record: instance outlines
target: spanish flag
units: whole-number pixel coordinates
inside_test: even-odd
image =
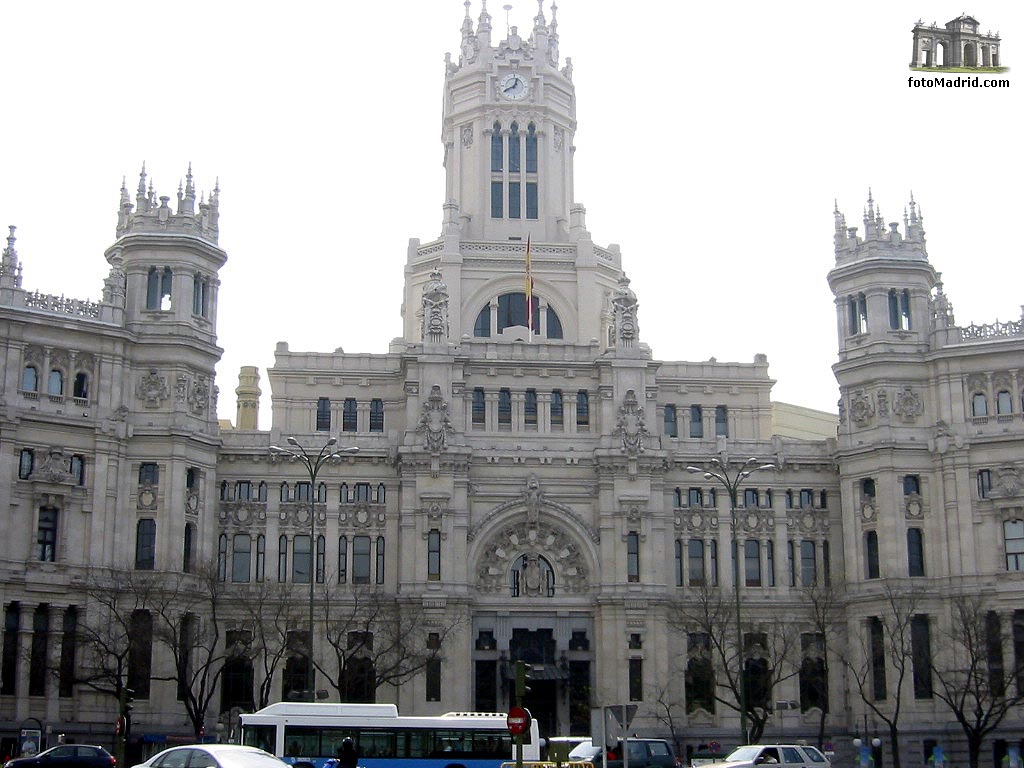
[[[533,305],[533,283],[531,263],[531,239],[529,234],[528,236],[525,261],[526,267],[525,292],[526,300],[527,322],[531,342],[533,331],[533,315],[532,311]]]

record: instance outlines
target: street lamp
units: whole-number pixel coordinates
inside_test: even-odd
[[[724,486],[729,495],[731,518],[731,542],[733,557],[733,580],[735,604],[736,642],[739,672],[738,677],[741,736],[741,744],[748,744],[747,722],[747,696],[744,675],[744,664],[743,641],[741,623],[740,574],[740,554],[738,548],[737,494],[741,483],[755,471],[776,469],[774,464],[758,464],[759,460],[753,457],[749,458],[730,476],[728,469],[728,459],[723,463],[719,458],[715,457],[709,461],[713,469],[707,470],[693,466],[685,467],[688,472],[702,474],[705,480],[715,480]]]
[[[316,480],[321,467],[329,460],[343,454],[356,454],[359,449],[355,446],[333,449],[338,440],[332,436],[315,456],[308,453],[293,436],[286,437],[290,448],[283,448],[271,445],[269,449],[272,455],[286,455],[301,462],[306,468],[309,478],[309,518],[310,526],[309,553],[310,557],[307,656],[307,690],[310,701],[315,701],[315,679],[313,658],[313,639],[315,627],[315,616],[314,612],[315,594],[316,554],[315,550],[316,510]]]

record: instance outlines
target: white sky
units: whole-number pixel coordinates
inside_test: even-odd
[[[768,354],[774,399],[834,411],[838,392],[831,370],[836,354],[835,310],[825,276],[833,264],[833,199],[858,227],[869,184],[886,220],[899,220],[911,189],[923,209],[931,262],[941,272],[959,324],[1018,319],[1022,303],[1020,247],[1012,238],[1022,210],[1021,80],[1011,68],[1011,89],[908,89],[913,24],[918,18],[943,23],[965,11],[1003,37],[1002,63],[1024,69],[1024,4],[990,1],[866,0],[856,3],[559,1],[560,54],[572,57],[578,102],[575,199],[587,207],[587,225],[598,244],[618,243],[640,304],[641,337],[661,360],[751,360],[757,351]],[[443,177],[440,129],[444,52],[459,53],[462,0],[390,0],[386,2],[58,2],[0,2],[3,116],[0,120],[0,225],[15,224],[26,289],[97,300],[108,268],[101,254],[113,242],[121,177],[133,194],[143,160],[159,193],[173,196],[190,160],[200,191],[221,179],[221,244],[228,252],[219,303],[221,417],[234,419],[238,367],[257,364],[265,393],[260,426],[270,427],[268,368],[278,339],[297,350],[383,353],[402,329],[399,312],[408,238],[435,239],[440,232]],[[509,20],[529,33],[537,2],[516,0]],[[496,41],[505,35],[505,15],[500,0],[490,0]]]

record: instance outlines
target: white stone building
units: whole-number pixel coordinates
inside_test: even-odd
[[[494,40],[486,9],[474,21],[466,10],[459,60],[448,64],[443,112],[446,188],[441,236],[431,242],[411,241],[405,270],[404,333],[386,353],[300,352],[280,343],[268,377],[273,407],[270,431],[258,430],[259,371],[242,368],[235,425],[217,425],[215,378],[218,275],[218,194],[197,204],[190,176],[174,210],[141,179],[134,205],[122,189],[116,241],[105,253],[110,269],[100,303],[64,300],[25,291],[12,231],[0,274],[3,375],[0,381],[0,523],[9,534],[0,558],[0,596],[5,610],[0,729],[8,740],[29,720],[89,741],[109,741],[117,702],[72,683],[70,631],[94,610],[83,588],[92,567],[172,575],[214,562],[229,596],[263,583],[282,584],[297,605],[308,599],[310,579],[341,602],[375,590],[415,607],[437,628],[459,623],[443,642],[442,661],[398,687],[383,685],[374,694],[408,714],[509,707],[512,660],[535,664],[528,703],[546,735],[589,732],[591,706],[636,703],[635,731],[667,734],[669,712],[680,748],[735,743],[740,723],[708,634],[688,619],[715,599],[732,606],[734,589],[729,495],[721,484],[686,469],[753,455],[775,467],[746,478],[737,497],[743,631],[752,664],[775,663],[769,637],[787,627],[798,646],[779,659],[792,669],[766,693],[765,739],[784,731],[814,740],[826,709],[825,732],[841,752],[860,725],[878,730],[895,703],[894,658],[875,665],[867,703],[851,681],[895,596],[914,595],[915,687],[900,690],[902,756],[915,763],[934,741],[963,756],[961,730],[919,677],[951,625],[955,595],[982,594],[1004,641],[999,658],[1007,670],[1024,660],[1024,487],[1020,479],[1024,419],[1024,328],[1019,324],[959,327],[926,254],[922,217],[912,201],[902,233],[869,210],[861,237],[836,213],[835,267],[828,278],[838,306],[840,418],[772,402],[767,358],[757,353],[748,363],[659,361],[645,343],[620,251],[594,243],[573,192],[575,101],[571,61],[560,59],[556,17],[539,12],[530,33]],[[135,694],[133,745],[189,733],[166,653],[154,644],[146,690]],[[253,700],[265,676],[259,659],[232,666],[205,719],[210,730]],[[331,438],[360,452],[328,461],[312,486],[303,466],[270,451],[290,437],[314,453]],[[809,588],[838,585],[837,625],[824,651],[809,606]],[[304,686],[304,658],[291,646],[269,682],[272,701]],[[984,744],[988,760],[1024,735],[1019,706]],[[319,690],[335,670],[321,637],[314,638]],[[244,626],[238,609],[222,622],[225,633]],[[827,657],[827,691],[813,684]]]

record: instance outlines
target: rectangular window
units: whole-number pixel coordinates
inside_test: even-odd
[[[630,531],[627,535],[627,578],[629,582],[640,582],[640,564],[639,541],[639,535],[635,532]]]
[[[355,536],[353,539],[353,565],[352,584],[370,584],[371,555],[370,554],[371,544],[369,536]]]
[[[869,622],[869,645],[871,658],[872,680],[872,694],[875,701],[886,700],[887,694],[885,659],[885,628],[881,620],[877,617],[870,617]]]
[[[370,404],[370,417],[369,432],[384,432],[384,407],[382,399],[374,398]]]
[[[697,587],[701,587],[705,585],[705,545],[703,541],[699,539],[690,539],[688,543],[687,556],[687,561],[689,582],[690,586]]]
[[[20,453],[18,479],[26,479],[30,477],[33,471],[34,465],[34,453],[32,449],[22,449]]]
[[[428,533],[427,544],[428,548],[427,571],[427,577],[429,581],[439,581],[441,578],[441,535],[439,530],[435,529],[431,529]]]
[[[521,186],[519,182],[510,182],[508,186],[509,190],[509,198],[508,202],[509,218],[513,219],[517,219],[521,218],[521,207],[520,194]]]
[[[813,507],[813,491],[810,489],[801,489],[799,493],[799,507],[802,509],[809,509]]]
[[[702,489],[698,488],[689,488],[687,495],[688,506],[693,507],[699,507],[703,506],[703,496]]]
[[[684,585],[684,546],[683,541],[676,539],[674,545],[674,559],[675,581],[676,586],[680,587]]]
[[[754,508],[758,507],[758,491],[755,489],[744,489],[743,503],[745,507]]]
[[[139,472],[139,485],[157,485],[159,482],[159,466],[155,463],[149,462],[145,462],[140,465]]]
[[[703,438],[703,422],[702,407],[699,405],[690,405],[690,415],[689,438]]]
[[[383,536],[378,536],[376,540],[376,568],[375,579],[377,584],[383,584],[385,580],[385,540]]]
[[[237,481],[235,488],[235,498],[240,501],[248,501],[252,499],[252,485],[251,481]]]
[[[0,671],[0,694],[7,695],[16,695],[17,686],[19,659],[18,646],[18,637],[20,610],[20,605],[16,601],[6,605],[3,641],[2,665]]]
[[[719,570],[717,540],[711,540],[709,548],[709,559],[710,571],[709,575],[710,581],[710,586],[718,586],[719,582]]]
[[[581,390],[577,392],[577,402],[576,423],[577,427],[588,427],[590,423],[589,414],[589,396],[586,391]]]
[[[251,536],[247,534],[236,534],[233,538],[232,567],[232,582],[239,583],[246,583],[250,581],[251,550]]]
[[[1024,571],[1024,520],[1009,520],[1003,523],[1007,571]]]
[[[312,499],[312,485],[307,481],[299,481],[295,485],[294,501],[304,502],[309,503]]]
[[[152,519],[143,519],[138,521],[137,526],[135,569],[140,570],[151,570],[155,568],[156,538],[156,522]]]
[[[989,688],[995,698],[1001,698],[1005,696],[1006,690],[1006,682],[1002,643],[1001,619],[997,611],[988,611],[985,615],[984,639]]]
[[[664,432],[667,437],[678,438],[676,409],[674,404],[666,404],[664,410]]]
[[[524,421],[527,426],[536,426],[538,419],[538,408],[537,393],[535,389],[527,389],[525,393],[524,406]]]
[[[426,701],[431,702],[441,702],[441,696],[442,684],[441,677],[441,661],[439,658],[429,659],[426,665],[425,673],[426,681]]]
[[[30,646],[29,671],[29,696],[46,696],[47,680],[50,671],[47,656],[49,642],[50,626],[49,605],[43,604],[37,607],[33,615],[33,629]]]
[[[921,487],[920,476],[916,475],[906,475],[903,479],[903,484],[904,496],[920,495],[921,491]]]
[[[331,406],[329,398],[322,397],[318,398],[316,410],[316,431],[330,431],[331,425]]]
[[[498,410],[498,420],[499,426],[510,426],[512,413],[511,394],[510,390],[504,388],[499,391]]]
[[[744,541],[744,562],[745,586],[750,587],[758,587],[762,586],[762,579],[760,553],[760,544],[758,540],[752,539]]]
[[[815,585],[817,581],[816,550],[814,542],[810,540],[803,540],[801,543],[801,584],[805,587],[810,587]]]
[[[278,580],[281,584],[287,581],[288,567],[287,569],[288,557],[288,541],[287,536],[283,535],[279,537],[278,560]]]
[[[38,560],[42,562],[54,562],[56,558],[57,538],[59,515],[57,508],[44,507],[39,509],[39,519],[37,533],[37,552]]]
[[[991,471],[987,469],[977,471],[977,485],[979,498],[984,499],[988,498],[991,490]]]
[[[471,420],[473,426],[484,426],[486,419],[486,402],[485,393],[483,388],[474,388],[472,395]]]
[[[342,432],[357,432],[357,403],[355,398],[345,398],[343,406],[343,413]]]
[[[880,567],[878,543],[877,532],[872,530],[866,532],[864,536],[865,542],[865,553],[866,579],[876,579],[880,578]]]
[[[526,217],[529,221],[538,219],[538,186],[536,182],[526,182]]]
[[[628,677],[629,697],[630,701],[643,701],[643,660],[640,658],[630,658],[628,668]]]
[[[796,587],[796,565],[795,542],[791,540],[787,542],[788,581],[788,585],[791,587]]]
[[[58,674],[58,695],[63,698],[73,697],[74,690],[77,648],[78,612],[76,606],[70,606],[64,610]]]
[[[563,427],[564,412],[563,397],[561,390],[553,390],[551,396],[551,425],[554,427]]]
[[[715,431],[716,436],[723,436],[727,437],[729,433],[728,426],[728,414],[727,407],[723,405],[720,405],[715,408]]]
[[[911,638],[913,670],[913,681],[914,695],[916,699],[932,699],[932,658],[930,644],[930,630],[928,616],[923,614],[916,614],[911,621]]]
[[[371,500],[371,485],[367,482],[360,482],[355,484],[354,488],[355,498],[355,502],[364,502],[369,503]]]
[[[292,579],[293,583],[309,583],[312,576],[312,544],[310,536],[306,535],[296,535],[293,540],[293,548]]]
[[[491,218],[502,219],[504,214],[503,197],[503,183],[499,181],[491,181]]]

